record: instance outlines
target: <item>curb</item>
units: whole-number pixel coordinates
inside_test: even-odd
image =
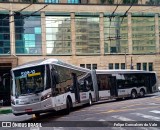
[[[12,113],[12,110],[10,109],[2,109],[4,110],[0,110],[0,114],[7,114]]]

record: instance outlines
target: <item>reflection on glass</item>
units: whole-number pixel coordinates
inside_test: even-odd
[[[100,52],[100,39],[99,18],[97,17],[76,17],[75,21],[76,27],[76,54],[99,54]]]
[[[15,37],[16,43],[16,54],[33,54],[31,55],[37,54],[41,54],[42,43],[41,40],[41,21],[40,16],[32,16],[28,17],[16,16],[15,14],[15,33],[16,39]]]
[[[144,54],[155,53],[156,51],[155,33],[155,24],[154,17],[132,17],[132,31],[133,47],[133,54]]]
[[[111,20],[109,17],[104,17],[104,41],[105,49],[104,47],[105,53],[125,53],[126,49],[127,47],[128,49],[128,30],[127,21],[127,17],[121,18],[123,17],[117,16],[114,17],[113,16]]]
[[[9,19],[9,15],[7,14],[0,14],[0,54],[10,54],[10,32]]]
[[[46,16],[46,42],[47,50],[47,54],[52,55],[62,55],[71,54],[71,24],[70,17],[64,16],[66,17],[50,16]]]

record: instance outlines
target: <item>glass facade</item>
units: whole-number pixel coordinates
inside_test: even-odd
[[[10,26],[9,23],[10,25],[9,20],[9,15],[7,14],[0,14],[0,54],[10,54]]]
[[[45,0],[45,3],[59,3],[60,0]]]
[[[133,54],[146,54],[155,53],[156,51],[155,33],[155,22],[154,17],[132,17],[132,31],[133,47]]]
[[[76,32],[76,54],[84,55],[87,54],[100,54],[100,34],[99,21],[99,17],[82,17],[76,16],[75,20]]]
[[[15,14],[15,34],[16,54],[27,54],[34,55],[41,54],[42,47],[41,28],[41,20],[40,16],[32,16],[28,17],[22,16],[16,16]]]
[[[67,3],[73,3],[77,4],[80,3],[80,0],[67,0]]]
[[[46,40],[47,54],[50,55],[71,55],[71,21],[69,16],[46,16]]]
[[[110,18],[109,16],[105,16],[107,17],[104,17],[104,43],[105,53],[126,53],[128,46],[128,26],[127,17],[121,18],[123,17],[117,16]]]

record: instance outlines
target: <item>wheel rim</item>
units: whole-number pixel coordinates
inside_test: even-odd
[[[92,100],[90,95],[89,102],[89,104],[92,105]]]
[[[135,98],[136,97],[136,93],[134,92],[132,92],[132,98]]]
[[[142,91],[140,91],[140,95],[141,97],[144,96],[144,92]]]

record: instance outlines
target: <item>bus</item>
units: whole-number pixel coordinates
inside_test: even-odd
[[[85,104],[92,105],[92,102],[96,100],[95,98],[94,85],[93,81],[95,81],[92,75],[91,70],[75,66],[61,61],[56,59],[45,59],[36,61],[29,62],[12,69],[11,71],[12,77],[11,100],[11,105],[13,113],[15,116],[26,114],[35,114],[35,116],[39,116],[41,112],[43,113],[51,111],[56,111],[64,109],[66,114],[70,114],[69,113],[72,107],[80,106]]]
[[[133,99],[139,97],[144,97],[146,93],[147,94],[150,94],[158,91],[158,83],[157,76],[155,72],[146,71],[138,70],[96,70],[97,82],[98,86],[98,90],[96,95],[98,95],[99,100],[108,99],[114,98],[121,99],[128,97],[132,98]]]

